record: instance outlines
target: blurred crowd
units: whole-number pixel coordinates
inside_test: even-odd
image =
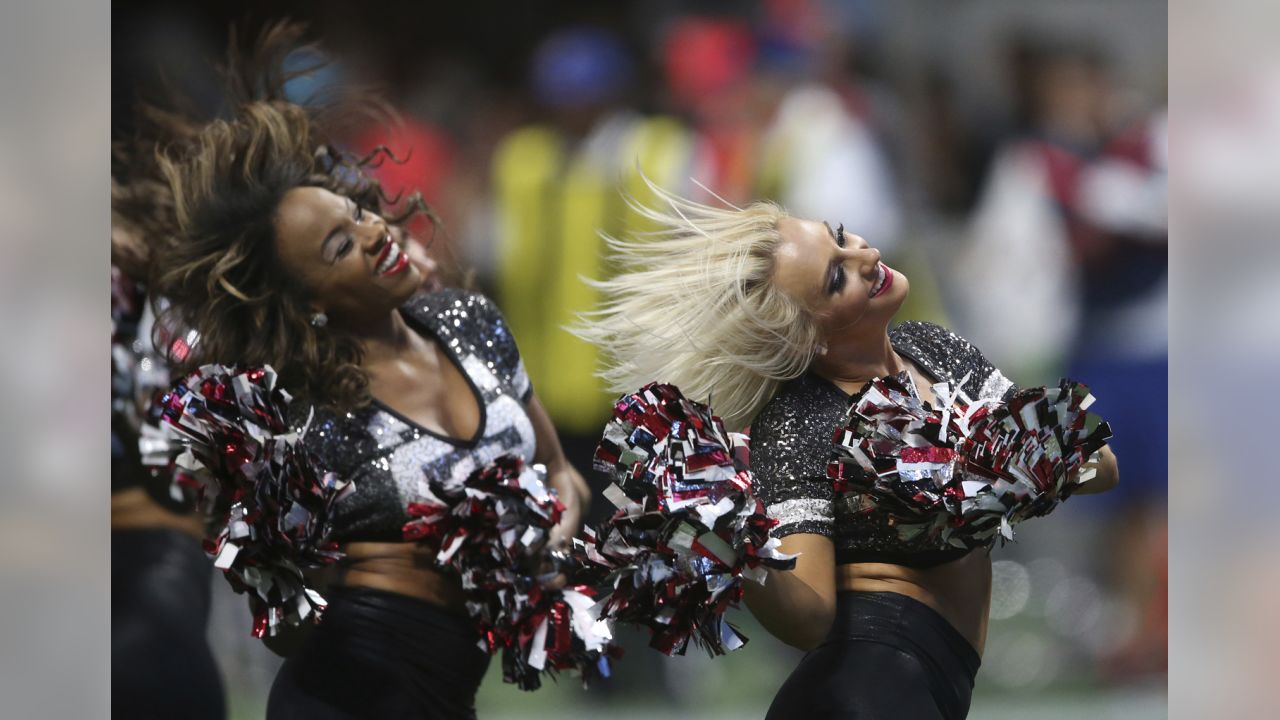
[[[321,95],[327,87],[372,83],[397,110],[400,122],[353,127],[343,140],[354,153],[386,144],[403,160],[378,169],[385,188],[420,190],[444,220],[430,250],[442,264],[495,297],[513,326],[534,385],[563,435],[567,454],[589,476],[589,457],[612,400],[591,378],[598,359],[591,347],[562,330],[597,299],[580,277],[606,277],[602,235],[648,230],[624,197],[648,198],[642,178],[711,204],[774,199],[794,215],[836,222],[863,236],[911,280],[912,294],[901,316],[944,323],[974,341],[1015,383],[1045,385],[1064,375],[1090,383],[1115,431],[1121,491],[1069,502],[1050,519],[1023,528],[1017,543],[996,551],[992,632],[979,684],[996,693],[1099,684],[1162,683],[1167,665],[1167,143],[1165,117],[1165,5],[1153,2],[1109,3],[774,0],[687,3],[664,2],[471,4],[467,7],[354,9],[337,3],[255,5],[310,20],[330,64],[289,89],[299,103]],[[116,9],[113,128],[127,128],[131,100],[170,83],[210,117],[222,112],[213,65],[226,39],[226,28],[251,6],[234,3],[185,11],[146,2]],[[636,649],[625,662],[679,694],[689,681]],[[317,58],[298,54],[299,67]]]

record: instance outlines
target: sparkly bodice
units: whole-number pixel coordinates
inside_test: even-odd
[[[751,465],[769,514],[781,521],[773,535],[780,537],[796,533],[814,533],[830,537],[835,545],[837,563],[884,562],[915,567],[935,566],[966,554],[964,549],[940,550],[914,547],[899,538],[891,518],[882,511],[865,512],[860,494],[835,495],[825,469],[832,452],[832,434],[842,425],[851,397],[829,381],[810,373],[784,385],[751,425]],[[963,382],[963,390],[973,399],[1007,396],[1013,386],[970,342],[935,324],[914,321],[900,324],[888,334],[895,351],[910,359],[935,381]]]
[[[431,500],[420,483],[427,475],[462,482],[473,470],[504,454],[515,453],[532,463],[536,447],[533,427],[524,406],[533,392],[510,330],[494,304],[485,296],[454,288],[413,298],[400,309],[412,328],[439,342],[446,355],[463,373],[482,411],[477,436],[467,439],[445,437],[420,426],[376,400],[370,405],[344,414],[318,410],[307,435],[307,445],[317,454],[321,466],[355,482],[357,491],[339,503],[334,512],[334,539],[341,541],[400,541],[408,503]]]

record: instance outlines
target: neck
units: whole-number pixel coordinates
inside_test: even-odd
[[[817,374],[843,387],[857,388],[874,378],[897,374],[907,369],[905,362],[895,351],[884,328],[877,328],[873,335],[861,334],[848,334],[831,340],[826,354],[815,361],[814,369]]]
[[[351,324],[353,334],[364,348],[364,365],[369,365],[385,357],[400,354],[412,344],[415,335],[397,308],[386,313]]]

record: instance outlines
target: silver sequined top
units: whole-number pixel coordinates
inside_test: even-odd
[[[515,453],[532,463],[536,447],[534,430],[525,407],[533,392],[510,329],[492,301],[479,293],[449,289],[416,297],[400,308],[409,325],[425,336],[436,339],[467,380],[482,411],[477,436],[467,439],[445,437],[422,427],[375,399],[371,405],[343,414],[318,410],[307,436],[307,444],[317,455],[321,466],[355,482],[356,491],[335,507],[332,535],[336,541],[401,541],[408,503],[434,499],[425,494],[421,482],[426,476],[441,477],[460,482],[474,470],[504,454]]]
[[[837,563],[884,562],[915,567],[930,567],[959,557],[968,552],[963,549],[942,550],[913,548],[900,540],[890,518],[883,512],[859,513],[860,495],[851,493],[836,497],[826,473],[834,432],[841,426],[852,397],[830,382],[811,373],[784,385],[751,425],[751,465],[770,516],[781,520],[773,534],[778,537],[799,533],[818,533],[834,540]],[[973,399],[1007,396],[1013,389],[1012,383],[990,364],[975,346],[952,332],[931,323],[913,321],[900,324],[888,334],[895,350],[915,363],[936,381],[963,382],[963,390]]]

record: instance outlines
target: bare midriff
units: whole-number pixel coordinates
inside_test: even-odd
[[[956,560],[932,568],[916,568],[884,563],[851,563],[837,566],[837,589],[870,592],[892,592],[907,596],[925,604],[943,616],[981,655],[984,650],[991,596],[992,579],[990,552],[979,548]]]
[[[343,548],[346,555],[326,577],[334,584],[375,589],[410,596],[442,607],[457,614],[465,614],[465,597],[459,581],[441,573],[434,564],[435,551],[413,543],[349,542]]]
[[[197,539],[203,538],[203,523],[199,516],[193,513],[179,513],[171,511],[153,501],[143,488],[131,487],[111,494],[111,517],[110,526],[113,531],[123,530],[171,529],[185,533]]]
[[[873,592],[893,592],[910,597],[925,604],[943,616],[981,655],[984,650],[992,588],[990,549],[977,549],[956,560],[930,568],[917,568],[885,563],[852,563],[837,565],[837,589]],[[936,380],[909,358],[899,356],[899,360],[907,367],[922,397],[936,406],[938,400],[930,385]],[[851,397],[859,391],[864,383],[847,383],[832,381]]]

